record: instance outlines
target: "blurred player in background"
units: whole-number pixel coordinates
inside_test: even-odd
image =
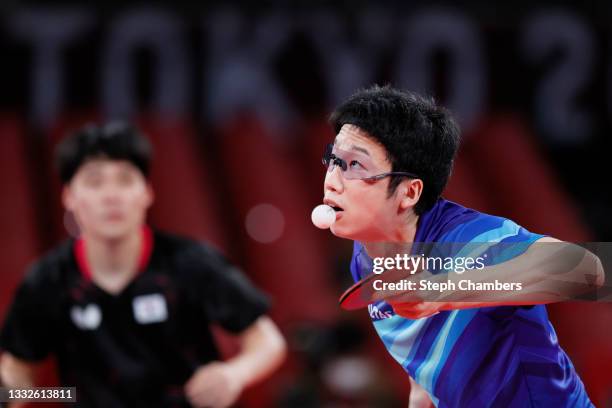
[[[266,297],[220,254],[209,246],[192,240],[155,231],[146,225],[146,215],[154,197],[148,178],[151,149],[149,142],[130,126],[120,123],[111,123],[102,127],[88,126],[61,142],[57,150],[57,162],[63,185],[62,200],[65,208],[74,214],[81,232],[80,237],[63,243],[33,265],[17,291],[1,332],[2,358],[0,364],[2,383],[7,387],[25,387],[35,385],[37,363],[50,354],[57,356],[61,385],[77,387],[77,406],[88,407],[166,407],[173,406],[226,407],[235,402],[245,388],[264,378],[279,366],[285,355],[285,342],[275,324],[266,315],[268,304]],[[238,335],[241,347],[238,355],[222,362],[210,329],[212,323]]]
[[[377,243],[454,243],[458,250],[468,242],[503,242],[524,243],[526,248],[537,242],[560,242],[551,238],[531,233],[510,220],[481,213],[441,198],[441,194],[449,178],[460,141],[460,132],[450,113],[432,101],[411,93],[376,86],[358,92],[338,107],[330,117],[337,136],[326,152],[323,162],[328,168],[324,184],[324,203],[336,210],[336,219],[330,228],[334,235],[355,240],[351,270],[354,280],[360,281]],[[429,406],[429,400],[439,407],[537,406],[542,407],[588,407],[593,406],[570,360],[560,346],[543,305],[533,305],[520,299],[509,299],[517,306],[507,306],[509,302],[467,303],[422,302],[402,303],[386,298],[369,306],[370,318],[389,352],[410,375],[412,385],[411,406]],[[527,271],[516,271],[518,280]]]

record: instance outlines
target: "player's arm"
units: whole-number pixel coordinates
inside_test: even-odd
[[[442,310],[448,310],[511,305],[517,306],[552,303],[571,299],[602,286],[605,279],[603,267],[598,257],[591,252],[576,245],[548,237],[544,237],[535,242],[539,245],[532,244],[523,254],[505,262],[480,269],[470,269],[461,274],[452,273],[432,275],[426,271],[422,274],[412,275],[417,280],[425,278],[433,282],[451,281],[458,285],[460,280],[467,280],[473,282],[482,282],[521,283],[521,290],[515,290],[488,292],[482,291],[453,291],[442,295],[433,302],[424,301],[419,295],[418,291],[401,295],[392,292],[378,294],[379,298],[389,301],[393,306],[396,313],[411,318],[425,317]]]
[[[178,267],[188,273],[190,286],[195,300],[201,302],[206,314],[206,322],[217,324],[225,330],[236,335],[240,344],[240,351],[235,357],[223,362],[215,362],[199,367],[185,385],[185,392],[192,405],[218,408],[229,406],[237,400],[243,389],[262,379],[278,367],[284,358],[286,346],[279,329],[267,315],[269,301],[266,295],[253,285],[243,273],[216,250],[206,246],[199,246],[185,255],[183,264]]]
[[[234,371],[242,375],[242,383],[246,386],[251,385],[266,377],[280,366],[286,355],[286,343],[276,324],[268,316],[262,316],[250,327],[240,335],[241,352],[235,357],[228,361],[228,364],[233,367]]]
[[[268,317],[263,315],[238,335],[240,350],[236,356],[224,362],[216,362],[200,367],[186,384],[185,391],[191,403],[196,406],[209,407],[227,407],[234,403],[245,388],[263,379],[276,369],[283,362],[286,352],[286,345],[283,337],[274,322]]]
[[[410,384],[410,388],[409,401],[408,408],[429,408],[433,406],[432,402],[424,388],[417,384],[413,378],[409,376]]]
[[[57,325],[57,316],[54,312],[56,308],[53,299],[57,299],[57,289],[52,281],[46,279],[45,269],[41,263],[36,263],[29,269],[15,292],[14,296],[5,316],[4,323],[0,330],[0,348],[2,352],[0,359],[0,384],[8,388],[28,388],[36,385],[40,377],[41,368],[46,357],[53,352],[53,346],[58,340],[60,335],[56,329]],[[10,406],[21,406],[21,403]]]
[[[38,377],[38,373],[40,369],[40,364],[26,361],[18,358],[7,352],[4,352],[0,357],[0,383],[3,387],[10,388],[29,388],[35,385]],[[25,406],[25,403],[16,402],[9,405],[10,408],[17,408]]]
[[[39,364],[29,362],[18,358],[7,352],[3,352],[0,358],[0,376],[2,385],[9,388],[26,387],[33,387],[36,381]]]
[[[599,258],[591,252],[574,244],[568,243],[549,237],[545,237],[538,240],[523,254],[500,264],[488,266],[481,270],[473,269],[461,275],[461,279],[467,279],[490,282],[497,280],[503,283],[521,283],[522,289],[491,294],[494,299],[488,301],[478,302],[480,307],[503,305],[520,305],[543,304],[568,300],[602,286],[605,278],[602,264]],[[467,292],[465,296],[467,301],[479,298],[480,294]],[[457,304],[454,308],[470,305]]]

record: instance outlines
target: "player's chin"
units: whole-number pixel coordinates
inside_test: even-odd
[[[352,226],[343,219],[337,221],[331,225],[330,230],[334,235],[340,238],[349,239],[354,240],[356,235],[355,230]]]
[[[110,224],[100,225],[97,231],[97,235],[104,238],[109,240],[118,239],[124,237],[130,233],[132,229],[131,226],[123,224],[115,223]]]
[[[339,226],[339,222],[334,222],[330,227],[330,231],[336,236],[342,238],[346,238],[344,229],[340,224]]]

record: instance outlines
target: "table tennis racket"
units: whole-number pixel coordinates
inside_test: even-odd
[[[372,284],[374,280],[379,278],[380,275],[372,274],[363,278],[351,286],[340,296],[339,303],[342,309],[351,311],[352,310],[357,310],[365,307],[374,301],[372,299],[375,291]]]
[[[407,279],[413,276],[410,269],[394,269],[385,271],[381,274],[371,274],[363,278],[348,288],[339,298],[339,303],[341,308],[349,311],[356,310],[367,307],[368,305],[382,299],[376,297],[377,290],[374,287],[374,280],[380,280],[386,283],[397,282],[403,279]]]

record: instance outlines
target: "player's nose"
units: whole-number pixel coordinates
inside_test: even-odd
[[[109,184],[105,185],[101,192],[101,196],[102,200],[106,203],[113,203],[121,202],[122,198],[122,189],[117,186],[112,185],[112,183],[107,183]]]
[[[342,193],[344,189],[343,179],[342,177],[340,168],[338,166],[334,166],[332,170],[326,172],[324,184],[324,192],[332,191],[336,193]]]

